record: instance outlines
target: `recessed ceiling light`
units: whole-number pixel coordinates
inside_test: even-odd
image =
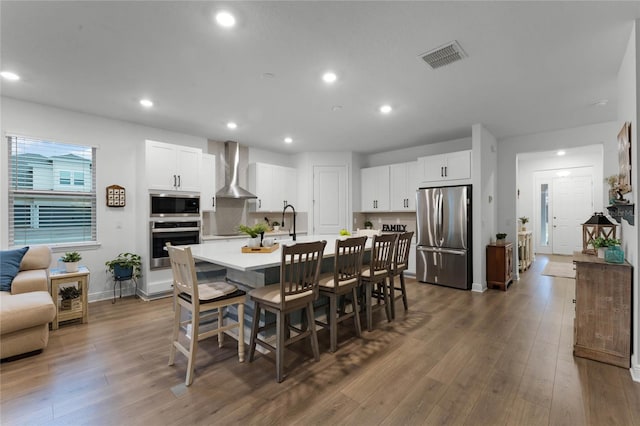
[[[335,82],[337,79],[337,75],[333,72],[330,71],[323,74],[322,78],[325,82],[330,84]]]
[[[556,174],[557,176],[562,177],[566,177],[570,175],[570,171],[564,170],[562,171],[558,171]]]
[[[153,107],[154,103],[151,100],[147,99],[141,99],[139,102],[141,105],[147,108]]]
[[[16,81],[20,79],[20,76],[12,72],[8,71],[2,71],[1,73],[0,71],[0,75],[4,78],[11,81]]]
[[[563,150],[558,150],[560,151],[557,151],[556,155],[561,156],[563,156],[567,153]]]
[[[383,114],[388,114],[392,111],[392,107],[389,105],[382,105],[381,107],[380,105],[379,111]]]
[[[234,122],[228,122],[227,124],[227,128],[231,129],[235,129],[237,128],[237,124]]]
[[[233,27],[235,25],[236,21],[234,16],[230,13],[226,11],[221,11],[216,14],[215,18],[217,23],[221,26],[227,28]]]
[[[268,72],[266,72],[262,74],[261,77],[265,79],[271,79],[275,78],[275,74]]]
[[[603,107],[607,105],[608,103],[608,99],[603,99],[596,101],[591,104],[592,106]]]
[[[331,110],[335,112],[338,111],[342,110],[343,107],[340,105],[336,105],[332,106]]]
[[[284,140],[285,143],[290,144],[294,141],[293,140],[291,137],[285,137]]]

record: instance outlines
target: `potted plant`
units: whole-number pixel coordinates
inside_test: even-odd
[[[116,258],[115,258],[104,263],[108,272],[112,273],[116,280],[125,280],[133,278],[141,278],[141,257],[134,253],[129,253],[127,252],[118,254]]]
[[[66,272],[78,272],[78,266],[79,262],[82,258],[79,252],[74,251],[72,252],[66,252],[60,259],[65,265]]]
[[[277,221],[273,221],[271,224],[273,231],[279,231],[280,223]]]
[[[507,234],[505,233],[497,233],[496,236],[496,244],[504,244]]]
[[[521,223],[521,231],[526,231],[526,224],[528,223],[529,219],[528,217],[522,216],[524,217],[520,217],[519,220]]]
[[[264,232],[268,231],[268,226],[264,223],[259,223],[251,227],[244,225],[239,225],[238,230],[243,233],[246,233],[250,238],[247,244],[250,247],[260,247],[262,239]]]
[[[368,220],[364,222],[364,225],[365,229],[372,229],[373,227],[373,225],[371,221]]]
[[[589,243],[597,250],[599,258],[605,258],[605,252],[608,247],[616,246],[620,245],[620,240],[613,238],[606,238],[602,236],[599,236],[594,239],[591,239]]]
[[[61,287],[59,290],[59,294],[62,298],[61,305],[61,310],[74,310],[83,308],[80,299],[82,293],[80,288],[75,286],[68,286],[66,287]]]

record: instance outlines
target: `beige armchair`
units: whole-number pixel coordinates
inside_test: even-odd
[[[56,308],[49,292],[48,271],[51,261],[51,250],[46,246],[31,246],[20,263],[20,272],[16,275],[11,284],[11,291],[0,291],[0,359],[44,349],[47,345],[49,336],[49,323],[55,318]]]

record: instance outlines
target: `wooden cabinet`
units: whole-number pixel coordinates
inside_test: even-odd
[[[263,163],[252,163],[249,166],[248,176],[249,175],[248,183],[249,191],[254,193],[258,198],[251,203],[253,211],[268,212],[277,212],[282,211],[287,204],[292,204],[295,208],[297,200],[297,169]]]
[[[147,183],[147,188],[152,190],[196,192],[200,192],[200,187],[201,183],[200,178],[202,155],[201,149],[147,140],[146,142],[145,159]]]
[[[404,163],[389,165],[390,183],[390,189],[389,193],[390,203],[390,210],[395,211],[415,211],[416,191],[418,186],[416,177],[417,163],[416,161]]]
[[[574,344],[574,355],[599,361],[626,368],[630,368],[631,346],[631,302],[632,268],[630,264],[612,264],[594,256],[575,252],[574,257],[574,262],[576,266],[575,297]]]
[[[216,159],[215,155],[203,153],[202,158],[201,190],[200,203],[201,211],[215,211],[216,173],[216,165],[215,163]]]
[[[377,167],[365,168],[361,169],[361,211],[369,211],[373,212],[382,211],[389,211],[390,166],[379,166]]]
[[[486,247],[486,271],[487,287],[498,289],[505,291],[513,279],[513,244],[509,242],[502,244],[491,244]]]
[[[471,150],[466,150],[445,154],[422,157],[418,158],[418,182],[439,182],[455,180],[471,179]]]

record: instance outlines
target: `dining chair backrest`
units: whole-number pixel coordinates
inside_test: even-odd
[[[176,247],[167,242],[166,247],[168,252],[173,276],[174,293],[177,295],[181,293],[189,295],[193,303],[198,303],[199,299],[197,277],[195,269],[195,264],[192,255],[190,246],[182,247]]]
[[[316,295],[318,291],[318,278],[322,262],[324,249],[326,245],[326,240],[313,242],[299,243],[290,246],[282,245],[282,253],[280,273],[281,293],[281,301],[286,301],[289,297],[312,290]]]
[[[338,239],[335,244],[334,279],[336,284],[342,281],[346,281],[354,279],[359,279],[361,272],[365,246],[367,237],[355,237],[342,240]]]
[[[408,266],[411,243],[413,236],[413,232],[406,232],[399,235],[396,246],[393,265],[395,270],[406,270]]]
[[[397,237],[397,234],[383,234],[374,236],[372,242],[371,260],[369,266],[371,269],[371,276],[378,275],[374,272],[386,270],[390,272]]]

